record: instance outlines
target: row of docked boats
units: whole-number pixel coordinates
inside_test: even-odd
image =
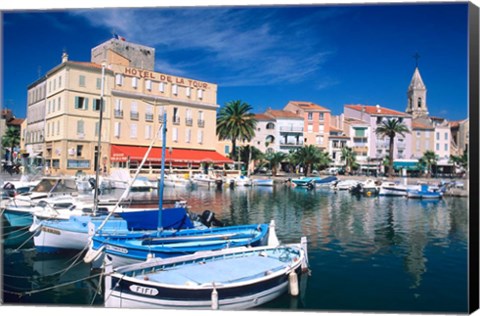
[[[328,188],[337,191],[348,191],[354,195],[365,196],[401,196],[416,199],[441,199],[446,191],[447,184],[434,185],[430,185],[426,183],[418,183],[414,185],[406,185],[393,181],[373,179],[367,179],[363,181],[350,179],[340,180],[333,176],[327,177],[303,177],[292,179],[288,179],[287,183],[294,187],[301,187],[309,189],[320,188]]]

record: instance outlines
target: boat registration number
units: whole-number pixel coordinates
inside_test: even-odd
[[[114,252],[124,253],[124,254],[128,253],[128,249],[123,248],[115,246],[107,245],[106,248],[107,250],[116,251]]]
[[[136,285],[132,285],[128,288],[133,292],[149,296],[155,296],[159,293],[157,289],[153,288],[140,286]]]
[[[42,231],[44,231],[44,232],[53,234],[57,235],[61,235],[61,232],[58,230],[53,229],[46,227],[42,227]]]

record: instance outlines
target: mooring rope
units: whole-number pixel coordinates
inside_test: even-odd
[[[19,298],[25,296],[31,296],[31,295],[43,292],[52,290],[66,286],[74,284],[79,282],[84,281],[91,279],[96,278],[102,275],[100,272],[99,274],[95,274],[81,279],[78,279],[53,286],[48,287],[39,289],[37,289],[30,291],[22,292],[24,293],[10,291],[6,290],[3,290],[4,293],[6,293],[18,296]]]

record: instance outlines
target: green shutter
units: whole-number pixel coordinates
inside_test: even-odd
[[[75,97],[75,109],[78,109],[79,107],[79,97],[77,97],[79,96]]]
[[[85,107],[83,108],[86,110],[88,110],[88,106],[89,100],[88,98],[83,99],[85,100],[84,103]]]

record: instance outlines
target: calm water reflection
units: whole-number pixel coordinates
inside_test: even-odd
[[[200,213],[207,209],[215,212],[217,218],[230,225],[270,222],[274,218],[279,239],[286,243],[299,241],[301,236],[308,236],[309,258],[312,272],[310,278],[300,280],[303,291],[300,297],[292,298],[287,295],[259,309],[287,309],[365,311],[410,311],[467,312],[467,294],[468,200],[459,198],[446,198],[440,201],[427,202],[395,197],[358,198],[346,192],[335,193],[327,189],[308,190],[278,185],[274,187],[240,188],[219,190],[202,188],[190,190],[179,188],[165,188],[165,198],[185,198],[193,212]],[[90,304],[95,293],[94,289],[84,300],[78,296],[77,302]],[[63,295],[56,293],[54,303],[61,303]],[[102,301],[95,298],[96,305]],[[27,260],[26,265],[32,267]]]

